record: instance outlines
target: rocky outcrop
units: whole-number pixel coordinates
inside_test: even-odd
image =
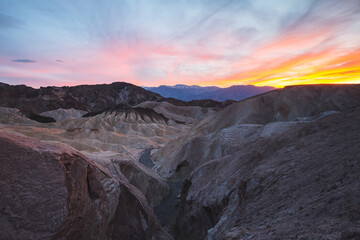
[[[35,121],[41,123],[49,123],[56,122],[56,120],[54,118],[46,116],[43,116],[35,113],[31,111],[27,111],[23,110],[24,111],[19,111],[17,114],[21,115],[27,118]]]
[[[169,119],[176,121],[190,124],[196,122],[213,113],[217,110],[213,108],[206,108],[198,106],[177,106],[167,102],[156,102],[146,101],[134,107],[138,107],[152,109],[156,112],[163,115]]]
[[[90,117],[95,116],[100,114],[104,114],[107,115],[115,113],[118,116],[120,116],[126,121],[138,122],[137,121],[148,123],[153,122],[160,122],[166,124],[168,123],[169,118],[166,117],[162,114],[154,111],[153,109],[140,107],[134,106],[136,107],[128,108],[119,108],[119,107],[111,109],[107,109],[99,112],[91,112],[84,115],[84,117]]]
[[[86,114],[87,112],[88,111],[78,110],[73,108],[67,109],[58,108],[58,109],[50,111],[43,112],[39,114],[39,115],[47,117],[50,117],[57,121],[60,121],[66,119],[79,118]]]
[[[0,107],[0,122],[1,124],[20,125],[38,125],[39,123],[35,121],[28,118],[17,109],[16,108],[12,108]]]
[[[11,135],[1,132],[0,137],[0,143],[2,147],[0,153],[1,170],[0,179],[0,223],[1,227],[0,234],[0,239],[172,239],[169,235],[161,229],[157,220],[148,206],[142,194],[124,178],[113,178],[110,173],[81,154],[64,145],[44,143],[34,139],[20,136]]]
[[[144,165],[140,163],[137,159],[132,158],[130,155],[122,153],[100,152],[89,153],[85,152],[83,153],[92,160],[97,163],[105,169],[116,179],[125,177],[129,182],[139,190],[140,190],[147,200],[148,204],[152,207],[160,203],[169,193],[169,188],[167,183],[163,179],[150,169]]]

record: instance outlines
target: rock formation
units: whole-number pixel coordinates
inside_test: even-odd
[[[126,107],[130,107],[145,101],[154,101],[159,100],[163,97],[157,94],[131,84],[122,82],[117,82],[108,85],[104,84],[94,85],[83,85],[72,87],[43,87],[39,89],[35,89],[22,85],[12,86],[4,83],[0,83],[0,106],[14,108],[21,110],[31,111],[37,113],[53,110],[60,108],[68,109],[72,108],[87,111],[100,111],[106,108],[115,107],[119,105]]]
[[[1,225],[0,238],[5,239],[155,239],[172,239],[169,235],[161,229],[157,220],[140,192],[123,177],[119,175],[116,180],[106,170],[76,151],[64,145],[43,143],[32,138],[6,134],[2,132],[0,136],[0,143],[2,147],[0,154],[1,169],[0,180]]]
[[[39,114],[39,115],[47,117],[50,117],[57,121],[62,121],[60,120],[75,118],[79,118],[83,116],[87,113],[89,112],[85,111],[79,110],[73,108],[67,109],[57,108],[59,109],[43,112]]]
[[[152,154],[158,173],[169,180],[181,182],[182,188],[179,201],[171,224],[172,232],[176,239],[349,239],[360,236],[359,197],[357,176],[360,169],[360,143],[358,139],[360,135],[360,85],[351,86],[310,86],[290,87],[262,95],[233,104],[221,111],[207,117],[191,128],[187,134],[171,142]]]
[[[202,164],[191,172],[184,182],[179,205],[174,222],[174,235],[179,239],[239,239],[243,238],[266,239],[278,238],[283,239],[318,239],[322,238],[337,239],[352,233],[360,234],[359,223],[360,219],[358,182],[356,179],[360,170],[360,143],[357,139],[360,134],[360,125],[355,123],[360,121],[360,108],[350,111],[331,115],[317,121],[293,125],[285,131],[245,142],[232,154],[222,157],[213,159]],[[263,132],[265,128],[258,131]]]
[[[161,174],[171,176],[174,171],[178,173],[180,168],[184,169],[194,169],[201,164],[212,159],[228,155],[251,139],[255,142],[259,136],[259,129],[265,128],[264,134],[268,135],[272,132],[277,133],[285,131],[294,123],[299,123],[307,119],[316,119],[335,111],[345,111],[360,105],[360,85],[345,85],[341,86],[331,85],[316,85],[314,86],[303,86],[287,87],[282,90],[277,90],[232,104],[224,109],[203,119],[191,128],[187,134],[171,142],[152,155],[158,164],[157,168]],[[189,172],[187,173],[181,177],[186,178]]]
[[[173,239],[294,239],[356,239],[360,237],[360,200],[358,178],[360,170],[360,85],[328,85],[287,87],[237,102],[220,103],[209,100],[187,102],[163,98],[131,85],[116,82],[111,89],[103,85],[60,88],[31,89],[24,86],[0,86],[0,209],[0,239]],[[45,122],[39,117],[52,118],[53,122]],[[98,101],[90,97],[99,95]],[[13,92],[18,99],[9,96]]]
[[[111,84],[85,85],[70,87],[43,87],[36,89],[22,85],[17,85],[13,86],[0,82],[0,107],[16,108],[20,110],[31,112],[38,114],[44,112],[59,109],[72,109],[81,110],[89,112],[96,112],[118,107],[124,107],[128,108],[139,104],[146,101],[167,101],[183,106],[189,106],[216,107],[220,108],[224,106],[223,103],[211,100],[204,100],[185,102],[180,100],[164,98],[160,95],[131,84],[123,82],[115,82]],[[54,114],[59,116],[59,113]],[[70,113],[72,116],[74,113]],[[49,114],[45,114],[47,117]]]
[[[196,122],[213,113],[218,109],[214,108],[208,108],[197,106],[177,106],[165,101],[161,102],[156,102],[146,101],[134,107],[140,107],[145,108],[152,109],[156,112],[162,114],[166,117],[173,120],[180,122],[187,123],[192,123]]]

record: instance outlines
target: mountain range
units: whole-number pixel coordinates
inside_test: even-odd
[[[145,89],[159,94],[165,97],[169,97],[174,98],[185,101],[209,99],[222,102],[228,100],[233,100],[237,101],[256,95],[270,91],[276,89],[268,86],[262,87],[258,87],[250,85],[235,85],[230,87],[224,88],[217,87],[213,86],[206,87],[202,87],[195,85],[191,86],[180,84],[174,86],[170,86],[162,85],[158,87],[144,87]]]
[[[316,85],[294,86],[277,89],[237,101],[194,100],[187,102],[173,98],[165,97],[128,83],[115,83],[108,85],[86,85],[71,87],[50,87],[35,89],[23,85],[13,86],[0,83],[0,239],[182,239],[343,239],[360,239],[360,197],[359,186],[360,158],[360,85]]]
[[[48,122],[56,121],[49,116],[54,112],[48,112],[56,110],[58,115],[61,108],[73,114],[78,114],[74,112],[82,111],[83,115],[87,113],[94,113],[116,108],[130,108],[146,101],[159,102],[167,102],[177,106],[189,106],[209,108],[215,110],[220,109],[230,104],[235,101],[218,102],[212,99],[188,101],[187,102],[173,98],[165,98],[158,94],[144,89],[135,85],[123,82],[117,82],[110,84],[86,85],[81,85],[73,87],[43,87],[36,89],[22,85],[11,85],[0,82],[0,106],[19,109],[23,115],[37,121]],[[69,114],[61,110],[63,115]],[[41,116],[37,113],[42,113]],[[75,109],[75,111],[69,109]],[[55,116],[57,119],[59,116]]]

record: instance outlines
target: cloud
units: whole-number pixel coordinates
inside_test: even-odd
[[[15,28],[22,25],[23,22],[20,20],[11,16],[1,13],[0,14],[0,28]]]
[[[31,63],[38,62],[36,60],[26,59],[14,59],[16,60],[12,60],[12,62],[23,63]]]
[[[118,81],[128,81],[135,84],[153,86],[164,84],[173,85],[181,82],[202,85],[255,84],[259,85],[268,84],[279,86],[304,83],[308,81],[327,81],[331,78],[333,82],[358,81],[360,65],[357,55],[360,47],[360,0],[293,0],[289,1],[277,0],[233,0],[219,1],[215,0],[175,1],[154,0],[150,1],[117,0],[97,1],[53,1],[43,0],[18,2],[18,1],[0,1],[0,9],[6,9],[6,14],[0,13],[0,81],[17,73],[22,77],[57,80],[59,84],[63,82],[69,85]],[[30,56],[36,60],[16,58]],[[17,64],[16,63],[35,63],[38,64]]]

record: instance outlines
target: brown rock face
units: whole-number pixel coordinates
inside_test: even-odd
[[[125,179],[115,179],[102,168],[75,151],[66,146],[49,144],[30,138],[0,133],[0,167],[0,223],[1,227],[0,234],[0,239],[172,239],[169,235],[162,230],[142,194]]]

